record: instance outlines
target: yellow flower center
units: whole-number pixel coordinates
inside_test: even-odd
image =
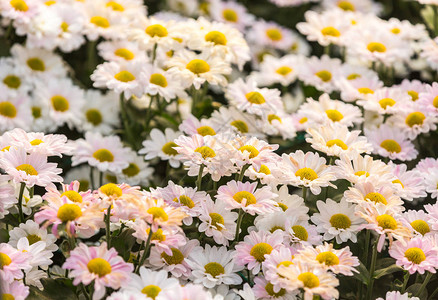
[[[21,84],[21,80],[18,76],[12,75],[8,75],[3,79],[3,83],[9,87],[9,88],[13,89],[17,89],[19,88]]]
[[[161,74],[157,73],[153,74],[152,74],[150,78],[150,83],[160,86],[164,88],[168,86],[168,83],[166,77]]]
[[[394,153],[398,153],[402,150],[400,145],[396,141],[391,139],[386,139],[388,140],[381,141],[383,142],[379,145],[383,148],[389,152]]]
[[[238,14],[233,10],[228,8],[223,10],[222,15],[223,17],[226,21],[236,23],[238,20]]]
[[[42,143],[44,142],[40,139],[35,139],[33,140],[29,143],[33,146],[36,146],[41,144]]]
[[[245,95],[248,102],[252,103],[253,104],[262,104],[266,102],[266,101],[262,94],[256,91],[252,91],[254,92],[250,92]]]
[[[272,121],[275,120],[280,121],[278,122],[282,123],[282,119],[278,116],[274,114],[269,114],[268,116],[268,120],[271,125],[272,123]]]
[[[285,231],[285,228],[281,226],[274,226],[269,230],[272,234],[273,233],[277,230]]]
[[[68,204],[63,204],[58,210],[57,217],[63,222],[73,221],[82,216],[82,212],[80,207],[79,206],[75,204],[71,204],[67,203]]]
[[[251,249],[250,251],[250,255],[254,257],[258,262],[263,262],[265,259],[265,254],[270,254],[273,249],[274,248],[270,245],[266,243],[262,242],[262,243],[255,244]]]
[[[158,230],[152,233],[151,241],[152,240],[158,241],[160,242],[164,242],[166,240],[166,236],[161,228],[158,229]],[[149,236],[150,233],[150,229],[149,227],[146,231]]]
[[[250,153],[249,158],[251,159],[258,156],[259,152],[254,146],[248,145],[246,145],[239,148],[239,149],[243,154],[246,151]]]
[[[358,92],[362,94],[374,94],[374,91],[372,89],[365,87],[360,87],[362,88],[358,88]]]
[[[159,38],[165,37],[169,34],[168,33],[167,29],[163,26],[159,24],[155,24],[147,27],[145,31],[149,36],[154,37],[161,37]]]
[[[4,266],[9,266],[7,265],[11,264],[12,260],[11,259],[7,254],[3,253],[0,252],[0,269],[3,269]]]
[[[332,78],[332,73],[327,70],[322,70],[317,72],[316,71],[315,75],[320,78],[323,82],[329,82]]]
[[[438,96],[437,96],[433,99],[433,103],[432,103],[435,108],[438,108]]]
[[[26,237],[29,243],[29,245],[31,245],[39,241],[41,241],[41,237],[38,237],[40,236],[33,234],[31,234]]]
[[[308,180],[312,181],[318,178],[318,176],[316,172],[310,168],[302,168],[297,171],[296,170],[295,176],[300,177],[301,180]]]
[[[26,10],[27,12],[29,8],[27,4],[24,0],[11,0],[10,3],[10,4],[15,10],[25,12]]]
[[[122,189],[115,184],[113,183],[109,183],[100,187],[100,192],[101,192],[107,196],[109,197],[114,196],[114,197],[118,197],[122,196],[123,192]]]
[[[292,225],[292,230],[293,230],[295,237],[303,241],[307,241],[308,239],[308,233],[306,229],[303,226],[299,225],[294,225],[293,227]]]
[[[322,29],[321,32],[324,36],[328,36],[339,37],[341,34],[337,29],[331,26],[330,26]]]
[[[216,156],[216,155],[215,151],[211,148],[207,146],[202,146],[197,148],[196,147],[195,152],[196,152],[200,153],[203,159],[210,158],[212,158]]]
[[[411,112],[406,118],[405,122],[408,126],[412,127],[415,125],[422,125],[426,117],[422,112]]]
[[[88,109],[85,114],[87,121],[95,126],[97,126],[102,123],[103,119],[103,117],[101,113],[98,109]]]
[[[202,126],[198,128],[197,129],[198,134],[203,135],[201,136],[215,135],[216,133],[214,129],[212,127],[208,126]]]
[[[333,139],[335,140],[329,140],[326,144],[327,147],[333,147],[335,145],[343,149],[343,150],[347,150],[348,148],[348,147],[342,140],[338,139]]]
[[[370,173],[366,171],[359,171],[354,174],[357,176],[361,176],[365,175],[367,178],[370,174]]]
[[[301,124],[303,124],[307,122],[308,120],[308,118],[306,117],[304,117],[300,119],[299,122]]]
[[[292,72],[293,70],[293,69],[287,66],[283,66],[279,67],[276,71],[276,73],[280,75],[285,76]]]
[[[301,273],[297,278],[303,283],[304,287],[311,289],[319,286],[320,284],[319,278],[314,274],[310,272],[303,272],[305,273]]]
[[[123,6],[124,5],[122,5],[117,2],[113,1],[109,1],[108,3],[107,1],[106,7],[110,7],[111,8],[115,11],[123,12],[125,10]]]
[[[5,294],[2,294],[2,300],[15,300],[15,297],[11,294],[7,293],[3,293]]]
[[[113,53],[117,56],[124,58],[126,60],[132,60],[135,56],[133,52],[125,48],[119,48]]]
[[[224,227],[218,226],[219,224],[224,225],[224,219],[220,214],[216,213],[210,213],[209,215],[211,219],[211,226],[213,226],[217,229],[215,230],[221,231],[223,228]]]
[[[284,261],[280,262],[278,265],[277,263],[277,268],[279,268],[281,266],[290,267],[288,266],[293,265],[293,262],[291,261]],[[292,258],[293,260],[293,255]]]
[[[45,65],[44,61],[39,58],[35,57],[33,58],[29,58],[26,63],[29,67],[30,68],[34,71],[41,71],[39,72],[45,71]]]
[[[155,285],[147,285],[149,286],[145,286],[141,291],[141,293],[145,294],[148,297],[154,299],[158,296],[161,291],[161,289],[159,286]]]
[[[114,78],[118,80],[118,81],[125,82],[125,83],[128,82],[135,80],[136,78],[133,74],[128,71],[124,70],[123,70],[118,73],[114,75]]]
[[[178,152],[173,148],[179,146],[176,143],[172,142],[167,142],[162,148],[163,153],[164,153],[170,156],[174,156],[178,154]]]
[[[205,35],[205,41],[214,43],[216,45],[226,45],[227,43],[227,39],[225,35],[221,32],[217,31],[211,31]]]
[[[50,1],[46,1],[43,3],[47,6],[50,6],[56,4],[56,1],[54,0],[48,0]]]
[[[2,149],[0,150],[3,152],[9,151],[9,150],[11,146],[7,146]]]
[[[326,110],[326,114],[328,118],[334,122],[337,122],[343,119],[343,115],[337,110]]]
[[[93,157],[100,162],[113,162],[114,160],[114,155],[107,149],[101,148],[103,149],[99,149],[93,153]]]
[[[274,292],[274,287],[272,283],[268,283],[267,285],[266,283],[265,289],[268,294],[269,295],[274,298],[278,298],[284,296],[286,294],[286,290],[283,288],[282,288],[277,292],[278,293]]]
[[[110,263],[104,259],[102,258],[94,258],[89,261],[87,265],[89,272],[97,275],[100,277],[102,277],[106,275],[111,273],[112,269]]]
[[[382,53],[386,52],[386,46],[383,44],[379,42],[372,42],[367,45],[367,47],[368,51],[373,52],[377,52]]]
[[[383,214],[381,215],[376,217],[376,220],[379,226],[384,229],[388,229],[395,230],[397,227],[397,221],[391,216],[387,214]]]
[[[176,265],[181,264],[184,260],[184,256],[181,251],[173,247],[171,248],[172,254],[171,256],[166,254],[167,253],[163,252],[162,251],[161,258],[163,258],[168,265]]]
[[[413,90],[409,90],[411,91],[407,91],[408,95],[411,96],[411,100],[415,102],[417,99],[418,101],[419,95],[419,93]]]
[[[423,250],[417,247],[413,247],[408,249],[407,249],[404,254],[407,259],[411,262],[415,264],[419,264],[425,260],[426,258],[425,254],[424,254]]]
[[[147,212],[148,213],[152,215],[154,220],[157,219],[158,219],[165,222],[168,221],[169,217],[167,213],[165,212],[163,208],[159,207],[152,207],[148,209]]]
[[[384,98],[380,100],[379,99],[379,103],[382,108],[385,109],[389,106],[392,107],[396,102],[396,101],[390,98]]]
[[[210,262],[204,266],[205,272],[211,275],[215,278],[220,275],[225,273],[225,271],[224,267],[220,264],[216,262]]]
[[[64,97],[60,95],[56,95],[51,98],[51,102],[53,107],[55,111],[62,112],[64,112],[68,110],[69,108],[69,101]]]
[[[352,80],[357,79],[363,77],[359,74],[357,73],[353,73],[347,76],[347,80]]]
[[[69,24],[65,22],[62,22],[60,26],[62,31],[65,32],[67,32],[69,27]]]
[[[257,200],[255,196],[251,193],[247,191],[239,191],[241,192],[237,192],[233,197],[234,200],[239,203],[242,203],[243,199],[246,199],[246,203],[245,206],[246,206],[258,203],[257,202]]]
[[[267,37],[273,41],[280,41],[282,38],[282,33],[279,29],[275,28],[271,28],[267,30],[266,29],[266,33]]]
[[[137,164],[133,163],[130,163],[127,168],[126,168],[122,170],[122,173],[128,177],[133,177],[140,173],[140,169]]]
[[[40,118],[42,114],[41,112],[41,108],[39,107],[34,106],[31,108],[32,114],[32,116],[36,119]],[[0,107],[1,107],[1,103],[0,102]],[[1,112],[1,108],[0,109],[0,114]]]
[[[195,206],[195,205],[192,199],[189,197],[185,195],[182,195],[178,198],[180,199],[176,198],[172,201],[177,202],[187,207],[192,208]]]
[[[345,11],[355,11],[355,7],[351,2],[347,1],[339,1],[337,4],[339,8],[340,8]]]
[[[377,204],[377,203],[381,203],[385,205],[387,205],[387,201],[383,195],[377,192],[370,192],[372,193],[368,193],[365,197],[365,201],[367,199]]]
[[[11,102],[7,101],[2,101],[4,102],[0,102],[0,114],[5,117],[10,118],[15,118],[17,114],[17,110],[16,108]]]
[[[284,211],[286,211],[288,208],[288,206],[283,203],[278,203],[278,206]]]
[[[316,258],[316,259],[319,263],[324,264],[328,266],[338,265],[340,261],[339,262],[339,258],[332,252],[328,251],[324,252],[322,252],[317,255]]]
[[[429,232],[430,232],[430,228],[428,224],[428,223],[423,220],[416,220],[410,223],[410,224],[413,228],[415,230],[421,234],[424,235]]]
[[[243,133],[247,133],[249,132],[249,128],[247,124],[244,121],[240,120],[234,120],[229,124],[236,128],[239,132]]]
[[[38,175],[38,173],[34,167],[32,165],[28,164],[22,164],[16,167],[16,169],[20,171],[24,171],[27,175],[36,176]]]
[[[199,59],[193,59],[195,60],[191,60],[185,67],[193,73],[199,75],[210,71],[210,67],[208,63],[206,61]]]
[[[95,26],[103,28],[107,28],[110,27],[110,22],[105,17],[99,16],[94,16],[90,18],[90,23],[94,24]]]
[[[331,216],[330,221],[331,226],[337,229],[346,229],[351,227],[351,222],[350,218],[347,215],[339,213]]]
[[[403,189],[404,187],[404,186],[402,182],[398,179],[394,180],[391,182],[394,183],[400,184]]]
[[[258,173],[262,173],[266,175],[267,175],[271,174],[271,172],[269,168],[265,165],[262,164],[260,167],[260,168],[258,172]]]
[[[81,195],[77,192],[72,190],[70,190],[63,192],[61,195],[62,198],[64,196],[67,197],[70,201],[78,203],[82,203],[83,201],[83,199]]]

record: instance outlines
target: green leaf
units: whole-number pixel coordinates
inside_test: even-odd
[[[434,25],[433,21],[434,17],[434,12],[432,6],[427,6],[420,11],[422,12],[420,12],[423,19],[428,28],[432,29],[432,30],[434,29]]]
[[[111,246],[115,248],[119,254],[121,256],[126,260],[128,260],[130,255],[131,250],[134,244],[135,244],[136,238],[131,235],[135,231],[131,229],[126,229],[128,230],[123,231],[119,236],[111,239]]]
[[[362,282],[366,284],[367,286],[369,283],[369,272],[362,262],[359,263],[361,264],[357,267],[356,268],[359,273],[354,273],[353,278],[357,279],[357,280]]]
[[[0,243],[7,243],[9,240],[9,234],[7,230],[5,229],[0,229]]]
[[[42,291],[35,287],[30,287],[30,295],[25,299],[30,300],[74,300],[78,299],[78,298],[72,289],[68,286],[67,281],[69,280],[61,279],[51,279],[48,278],[40,280],[44,287],[44,290]]]
[[[422,285],[421,283],[415,283],[407,288],[406,293],[407,291],[410,295],[411,296],[415,296],[420,298],[421,299],[427,299],[428,293],[427,294],[427,289],[423,289],[425,290],[420,294],[422,295],[417,295]]]
[[[375,272],[374,278],[377,279],[383,276],[391,274],[395,272],[396,272],[404,270],[400,267],[394,264],[385,268],[380,269],[376,271]]]

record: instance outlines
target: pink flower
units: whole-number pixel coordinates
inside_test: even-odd
[[[408,243],[403,243],[399,241],[394,242],[389,251],[390,256],[396,259],[396,264],[402,267],[411,274],[417,272],[423,275],[426,270],[432,273],[435,273],[438,266],[438,250],[431,240],[427,237],[418,236],[413,238]]]
[[[26,252],[22,252],[3,242],[0,246],[0,282],[12,283],[14,279],[23,279],[23,271],[28,271],[32,268],[29,262],[29,254]]]
[[[99,247],[89,247],[82,243],[72,251],[62,267],[71,270],[69,277],[74,278],[73,284],[78,285],[81,283],[88,285],[94,281],[94,289],[93,300],[101,299],[105,293],[105,287],[109,287],[113,289],[119,289],[128,279],[134,268],[132,264],[124,262],[123,258],[119,256],[114,248],[107,250],[107,245],[104,241]]]
[[[24,300],[29,294],[29,287],[18,281],[14,281],[11,283],[6,282],[8,281],[1,281],[0,288],[3,298],[1,299],[5,299]]]

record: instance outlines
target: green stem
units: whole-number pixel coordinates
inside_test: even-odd
[[[247,164],[243,166],[238,178],[238,181],[242,181],[244,177],[244,175],[246,171],[250,166],[251,165]]]
[[[438,295],[438,286],[430,296],[429,299],[430,300],[436,299],[434,297],[437,293]]]
[[[136,148],[136,139],[132,134],[129,122],[126,105],[126,101],[125,101],[123,93],[121,93],[120,96],[120,109],[122,117],[123,124],[124,130],[126,137],[134,148]]]
[[[146,242],[145,248],[141,258],[137,267],[136,273],[138,274],[140,268],[144,263],[145,259],[146,260],[149,249],[151,245],[151,240],[153,233],[152,228],[151,228],[149,233],[148,238]]]
[[[93,172],[93,170],[94,172],[93,167],[90,166],[90,179],[91,189],[94,190],[95,188],[94,176]]]
[[[407,271],[405,271],[404,279],[401,291],[402,295],[405,291],[410,277],[410,273]]]
[[[100,172],[99,177],[99,186],[100,188],[103,184],[103,172]]]
[[[422,294],[426,287],[433,275],[433,273],[429,272],[428,272],[425,279],[420,288],[415,296],[418,297]]]
[[[434,13],[433,20],[434,27],[434,31],[435,37],[438,33],[438,6],[436,5],[432,5],[433,11]]]
[[[243,209],[239,209],[239,211],[237,223],[235,235],[235,239],[234,243],[238,243],[239,241],[239,236],[241,224],[243,219],[244,213]]]
[[[197,190],[200,191],[201,189],[202,177],[204,168],[206,167],[202,164],[199,169],[198,178],[197,176],[196,184]]]
[[[372,296],[374,281],[374,274],[376,265],[377,257],[377,241],[379,240],[376,240],[373,245],[373,249],[371,262],[369,280],[369,284],[368,286],[366,299],[371,300]]]
[[[365,247],[364,259],[363,263],[366,267],[368,263],[369,244],[370,245],[371,234],[370,230],[366,230],[366,234]]]
[[[90,74],[92,74],[97,64],[96,53],[96,41],[89,41],[89,42],[87,45],[87,65],[89,73]]]
[[[307,190],[308,188],[304,186],[302,188],[302,196],[304,200],[304,204],[306,202],[307,196]]]
[[[150,125],[150,123],[153,117],[152,111],[152,107],[153,101],[155,97],[158,97],[158,93],[156,96],[150,96],[150,101],[148,107],[148,109],[146,113],[145,124],[145,131],[148,132]]]
[[[108,207],[106,217],[104,219],[106,226],[106,233],[107,249],[110,249],[111,247],[111,238],[110,225],[111,207],[111,203]]]
[[[22,207],[23,196],[26,185],[24,182],[22,182],[20,188],[19,196],[18,201],[19,219],[20,223],[23,223],[24,221],[24,217]]]
[[[152,54],[152,62],[153,64],[156,58],[157,48],[158,44],[156,43],[155,42]]]

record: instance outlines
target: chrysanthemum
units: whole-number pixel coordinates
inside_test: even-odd
[[[297,262],[288,266],[282,266],[279,270],[279,274],[287,279],[287,285],[286,289],[289,291],[294,291],[300,289],[304,289],[304,299],[307,300],[313,299],[313,295],[318,295],[323,299],[331,299],[339,297],[339,293],[335,287],[339,285],[339,281],[330,273],[321,268],[311,267],[300,262]]]
[[[209,119],[215,127],[220,128],[222,131],[231,130],[241,135],[247,135],[260,137],[262,136],[260,131],[258,122],[255,116],[245,112],[240,111],[234,107],[228,107],[222,106],[217,110],[213,111],[211,118]]]
[[[225,76],[231,74],[231,68],[229,64],[218,56],[206,50],[199,54],[186,50],[177,52],[176,55],[169,59],[166,65],[169,69],[169,73],[176,76],[181,79],[182,86],[187,87],[193,85],[197,90],[206,82],[212,85],[226,86],[228,82]]]
[[[254,299],[272,299],[291,300],[296,299],[296,294],[298,293],[287,293],[285,289],[281,288],[277,291],[274,290],[274,287],[272,283],[264,278],[263,276],[258,276],[254,278],[254,285],[253,289],[254,295],[256,298]]]
[[[123,19],[113,13],[102,2],[98,1],[94,1],[92,2],[86,2],[83,7],[83,12],[84,10],[86,20],[84,24],[84,32],[90,41],[94,41],[101,37],[108,39],[115,39],[123,37],[123,32],[120,28],[120,24]]]
[[[422,174],[418,171],[414,169],[407,171],[407,164],[399,164],[399,165],[389,162],[389,164],[392,168],[392,173],[396,176],[396,180],[392,181],[396,190],[396,194],[400,196],[402,199],[410,201],[414,199],[419,198],[426,197],[425,187]]]
[[[338,59],[332,59],[326,55],[324,55],[320,58],[313,56],[303,63],[303,64],[298,75],[299,77],[305,84],[313,86],[317,89],[326,93],[330,93],[337,89],[334,83],[340,75],[341,65],[341,61]]]
[[[1,264],[0,273],[1,282],[12,283],[16,279],[23,279],[23,271],[28,271],[32,268],[29,262],[29,254],[25,252],[20,251],[14,248],[10,245],[5,243],[0,243],[0,259]]]
[[[296,215],[288,214],[286,220],[285,226],[286,232],[286,240],[292,243],[296,248],[300,248],[303,245],[316,245],[321,244],[322,237],[318,234],[316,226],[309,224],[308,220]]]
[[[279,275],[278,271],[281,266],[288,266],[293,264],[294,255],[298,252],[293,248],[283,246],[277,249],[273,249],[270,254],[265,255],[265,260],[262,265],[263,269],[263,273],[265,277],[273,286],[273,291],[277,293],[283,288],[285,288],[286,284],[284,278],[280,275]]]
[[[434,230],[438,230],[438,204],[434,203],[436,204],[430,204],[424,205],[424,208],[425,210],[428,214],[429,220],[429,224],[433,225],[430,227]]]
[[[182,220],[188,215],[182,211],[180,207],[174,207],[167,204],[163,199],[159,198],[155,198],[147,195],[145,200],[144,198],[144,207],[140,213],[142,218],[148,223],[149,223],[154,233],[157,231],[159,227],[163,229],[178,230],[182,224]]]
[[[56,41],[57,46],[64,52],[70,52],[79,48],[85,41],[84,34],[83,36],[84,29],[85,19],[80,8],[64,3],[60,4],[58,1],[58,5],[52,6],[53,10],[48,13],[56,14],[60,18],[60,22],[59,26],[61,30],[59,32]]]
[[[237,265],[234,259],[236,253],[232,251],[228,251],[226,247],[212,247],[207,244],[204,249],[200,248],[196,248],[188,257],[187,262],[192,269],[191,277],[194,283],[201,283],[209,289],[221,284],[234,285],[240,284],[242,280],[240,276],[235,273],[243,268]]]
[[[271,21],[269,22],[262,20],[258,20],[252,24],[251,30],[249,31],[247,36],[248,40],[255,44],[271,48],[283,50],[287,50],[291,48],[293,44],[294,40],[291,30]]]
[[[306,155],[303,151],[299,150],[294,153],[282,155],[282,163],[276,171],[278,174],[278,178],[285,184],[289,184],[295,186],[302,186],[310,188],[312,193],[318,195],[321,191],[321,187],[335,186],[329,182],[335,180],[335,175],[332,168],[326,165],[326,158],[320,157],[317,153],[307,152]]]
[[[24,252],[29,254],[28,263],[34,268],[40,268],[47,271],[48,266],[54,262],[49,258],[53,258],[53,252],[45,249],[46,243],[42,241],[38,241],[33,243],[31,243],[27,237],[23,237],[18,240],[17,245],[17,250]]]
[[[0,175],[0,219],[3,219],[5,215],[9,214],[9,209],[13,207],[18,201],[15,195],[16,192],[14,186],[8,181],[12,178],[11,177],[7,175]]]
[[[42,228],[35,222],[31,220],[27,220],[26,223],[22,223],[17,227],[10,231],[9,234],[10,238],[8,243],[14,247],[17,247],[18,241],[24,237],[28,239],[30,245],[39,241],[43,241],[45,244],[45,249],[52,252],[57,251],[58,247],[55,243],[57,238],[53,234],[47,233],[46,229]]]
[[[179,131],[174,131],[170,128],[166,128],[164,132],[160,131],[159,129],[153,128],[150,133],[150,139],[142,142],[143,148],[139,150],[139,154],[145,154],[145,160],[150,160],[158,157],[162,160],[169,160],[169,164],[174,168],[178,168],[180,165],[180,161],[177,157],[178,153],[174,148],[178,146],[174,141],[177,138],[182,135]]]
[[[396,264],[406,270],[411,274],[417,272],[420,274],[424,274],[425,270],[434,273],[438,267],[438,251],[436,247],[428,237],[417,236],[406,242],[397,241],[393,243],[389,251],[390,256],[396,259]]]
[[[337,0],[327,0],[323,2],[325,3],[321,3],[324,9],[331,9],[335,8],[343,11],[343,13],[355,12],[373,15],[380,15],[383,9],[382,5],[373,1],[369,0],[345,0],[341,1]]]
[[[62,267],[66,269],[70,270],[69,277],[74,279],[73,284],[77,286],[81,283],[87,285],[94,281],[94,290],[93,299],[100,299],[104,296],[106,287],[109,287],[113,289],[118,289],[129,280],[129,275],[133,270],[133,264],[124,262],[122,257],[117,255],[117,251],[113,248],[107,250],[107,245],[104,241],[99,247],[89,247],[82,243],[69,253],[70,255]]]
[[[279,209],[274,199],[278,196],[271,192],[271,188],[267,186],[261,188],[257,188],[257,183],[244,182],[237,182],[233,180],[220,187],[216,196],[217,201],[224,201],[227,205],[227,209],[242,209],[243,211],[252,215],[259,214],[264,214],[275,211]]]
[[[362,106],[367,110],[376,112],[382,115],[386,114],[390,114],[397,113],[401,109],[403,109],[404,105],[410,100],[408,94],[403,92],[402,90],[396,87],[389,88],[385,87],[375,91],[374,93],[369,93],[364,100],[359,100],[357,103]]]
[[[140,50],[138,44],[136,43],[125,40],[118,40],[114,41],[107,41],[99,43],[97,47],[98,53],[104,60],[109,61],[113,61],[121,63],[137,60],[142,61],[148,60],[147,59],[145,52]]]
[[[251,180],[255,180],[259,179],[262,184],[266,184],[272,186],[274,186],[279,183],[277,178],[272,172],[273,170],[277,168],[277,162],[275,161],[273,162],[268,163],[264,164],[261,164],[260,167],[254,166],[250,166],[245,172],[245,176],[251,179]]]
[[[247,8],[243,5],[239,3],[232,1],[219,1],[215,0],[211,1],[208,10],[214,20],[217,21],[232,25],[241,31],[254,20],[254,16],[247,12]]]
[[[171,50],[178,41],[177,40],[174,32],[176,31],[177,24],[173,21],[166,21],[155,18],[154,17],[148,18],[142,16],[132,24],[129,28],[127,32],[129,39],[136,42],[140,45],[142,49],[147,50],[153,49],[154,45],[158,45],[162,48],[167,50]]]
[[[217,124],[213,124],[209,119],[203,119],[199,120],[194,116],[191,113],[179,126],[179,130],[180,130],[184,133],[190,136],[195,134],[199,134],[203,136],[210,135],[215,135],[216,131],[220,130],[219,126]]]
[[[403,161],[415,159],[418,154],[418,152],[415,148],[414,144],[406,137],[405,133],[401,132],[399,129],[385,125],[381,125],[379,129],[371,129],[365,130],[365,134],[372,145],[374,149],[373,153],[384,157],[388,157],[391,159],[397,159]]]
[[[261,231],[257,232],[253,231],[246,235],[243,241],[236,245],[236,252],[235,261],[238,266],[246,266],[255,275],[259,273],[261,269],[262,262],[266,261],[265,260],[265,255],[269,254],[275,249],[279,249],[282,245],[283,235],[279,230],[271,234],[265,231]]]
[[[235,160],[236,165],[240,167],[249,164],[255,167],[260,168],[262,164],[278,161],[279,157],[274,151],[278,149],[279,145],[275,144],[269,144],[266,142],[255,137],[250,138],[246,136],[241,137],[237,136],[236,138],[231,141],[232,146],[236,149],[235,153],[236,157],[230,159]]]
[[[306,102],[299,107],[298,113],[303,118],[307,118],[307,122],[313,122],[318,124],[337,123],[345,125],[350,127],[354,124],[358,124],[362,122],[362,115],[359,108],[350,104],[347,104],[338,100],[331,100],[328,94],[322,94],[317,101],[311,98],[307,98]]]
[[[405,79],[401,82],[401,84],[396,86],[403,90],[402,91],[406,92],[410,97],[411,101],[415,102],[419,99],[419,95],[424,92],[426,91],[426,84],[418,80],[413,80],[411,81],[407,79]]]
[[[372,95],[384,85],[378,78],[372,77],[362,77],[354,80],[350,80],[343,78],[339,79],[336,84],[341,91],[341,99],[348,102],[352,102],[356,100],[365,99],[370,95]]]
[[[422,210],[414,211],[416,210],[407,210],[409,211],[403,213],[402,216],[411,227],[413,229],[414,233],[416,233],[423,236],[429,235],[433,235],[435,234],[435,230],[431,229],[432,227],[433,218],[430,218],[429,214],[426,213]]]
[[[263,86],[269,86],[276,83],[279,83],[284,86],[287,86],[296,81],[300,66],[302,64],[302,60],[300,57],[293,55],[286,55],[280,58],[270,55],[266,55],[260,65],[260,71],[251,75],[256,79],[257,83]]]
[[[129,166],[123,169],[122,168],[122,172],[117,174],[117,181],[126,183],[132,185],[142,185],[146,186],[149,185],[149,180],[151,179],[153,172],[153,168],[150,167],[148,163],[145,162],[142,156],[138,156],[136,153],[132,152],[128,159]]]
[[[431,194],[432,199],[433,198],[438,198],[438,168],[430,168],[426,174],[423,174],[424,181],[423,183],[425,187],[427,193]]]
[[[54,186],[53,182],[61,182],[62,178],[58,175],[63,171],[57,167],[57,164],[47,162],[47,156],[36,152],[27,154],[24,148],[10,148],[9,151],[3,153],[0,158],[0,164],[7,174],[9,174],[14,182],[19,183],[25,183],[27,187],[32,187],[35,185],[46,187]]]
[[[4,91],[12,97],[16,97],[17,95],[26,93],[31,89],[31,85],[26,75],[26,71],[18,66],[16,61],[11,58],[2,58],[0,61],[0,90]]]
[[[214,241],[218,244],[228,246],[229,241],[233,240],[235,237],[236,226],[236,222],[238,215],[236,212],[232,212],[228,210],[226,202],[219,201],[215,202],[209,197],[201,203],[200,213],[199,218],[201,222],[198,228],[198,232],[205,232],[206,236],[213,237]]]
[[[108,136],[104,137],[99,133],[86,132],[85,139],[80,139],[75,141],[75,147],[72,159],[72,165],[75,166],[86,162],[91,166],[99,169],[99,171],[104,172],[108,170],[115,173],[119,173],[125,168],[129,166],[127,159],[129,153],[129,149],[124,147],[119,137],[117,136]]]
[[[2,132],[16,128],[28,129],[31,124],[32,116],[30,106],[30,99],[24,95],[20,95],[12,99],[11,97],[4,99],[0,99],[0,129]]]
[[[317,200],[317,205],[319,213],[315,213],[311,217],[312,222],[317,225],[317,231],[324,234],[323,239],[329,241],[336,237],[336,242],[340,244],[349,240],[353,242],[357,241],[356,235],[360,230],[359,226],[363,221],[355,215],[355,210],[356,206],[347,202],[343,197],[339,203],[327,198],[326,201]]]
[[[420,298],[416,297],[410,297],[408,292],[407,292],[403,294],[398,291],[390,291],[392,292],[387,292],[385,298],[378,298],[375,300],[420,300]],[[424,0],[420,0],[422,1]]]
[[[2,295],[2,297],[8,299],[21,300],[25,300],[29,294],[29,287],[27,286],[23,283],[19,281],[14,281],[11,283],[6,282],[8,281],[2,280],[0,284],[0,291]]]

